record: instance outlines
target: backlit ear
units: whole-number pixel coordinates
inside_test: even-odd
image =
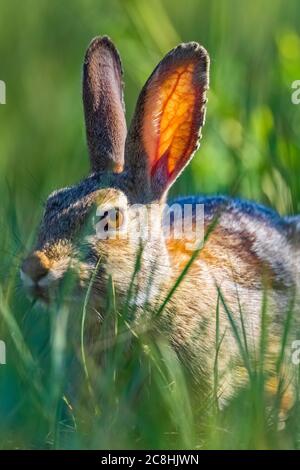
[[[196,43],[187,43],[179,46],[170,52],[158,65],[146,83],[139,97],[134,117],[127,137],[125,154],[127,170],[133,173],[135,184],[141,184],[148,187],[153,197],[159,198],[164,194],[186,165],[197,148],[205,115],[206,91],[208,87],[208,80],[209,58],[205,49]]]
[[[85,117],[87,139],[91,162],[92,171],[98,171],[109,170],[118,172],[122,171],[124,162],[124,151],[126,135],[126,124],[124,112],[122,72],[121,60],[115,47],[108,37],[98,37],[92,41],[86,53],[83,71],[83,98]]]

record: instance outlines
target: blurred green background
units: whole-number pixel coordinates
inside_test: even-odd
[[[0,0],[0,79],[6,81],[7,105],[0,105],[0,243],[1,261],[0,338],[7,342],[7,365],[0,366],[0,447],[51,447],[53,440],[47,441],[47,421],[34,406],[28,388],[39,366],[43,369],[45,333],[49,320],[31,307],[18,284],[18,262],[31,244],[42,209],[42,203],[50,191],[76,182],[87,174],[89,167],[85,137],[81,96],[81,67],[87,45],[94,36],[106,34],[112,38],[121,53],[125,74],[125,99],[129,124],[140,89],[158,61],[172,48],[182,41],[198,41],[208,49],[211,60],[210,86],[207,116],[201,146],[192,163],[172,188],[172,194],[205,193],[224,193],[256,200],[271,206],[283,214],[300,212],[300,107],[291,103],[291,83],[300,78],[300,25],[298,0],[185,0],[71,0],[63,1],[27,0]],[[159,433],[154,439],[153,434],[159,429],[159,420],[154,426],[152,422],[140,445],[157,447],[167,445]],[[208,447],[216,445],[248,447],[247,439],[241,443],[238,432],[226,442],[221,440],[202,445]],[[119,439],[120,445],[139,445]],[[85,446],[76,439],[69,446]],[[271,445],[286,446],[285,440]],[[290,439],[288,445],[298,446]]]

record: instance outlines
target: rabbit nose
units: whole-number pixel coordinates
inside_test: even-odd
[[[45,254],[41,252],[36,251],[25,260],[22,265],[21,270],[21,276],[24,275],[34,283],[38,283],[49,271],[49,260]]]

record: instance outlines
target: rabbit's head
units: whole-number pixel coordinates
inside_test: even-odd
[[[153,287],[149,295],[156,295],[159,288],[170,276],[169,257],[161,224],[163,205],[168,190],[190,159],[198,146],[201,127],[204,121],[209,60],[206,51],[196,43],[183,44],[172,50],[157,66],[141,92],[130,128],[127,135],[123,98],[122,67],[117,50],[107,37],[93,39],[86,53],[83,74],[83,98],[87,138],[91,164],[91,174],[78,185],[56,191],[48,197],[35,249],[23,263],[21,273],[24,283],[35,296],[47,300],[53,288],[58,285],[68,271],[75,273],[77,292],[87,287],[94,272],[93,291],[100,300],[105,290],[110,277],[121,294],[127,292],[139,258],[138,280],[144,294],[151,276]],[[144,302],[140,296],[136,302]]]

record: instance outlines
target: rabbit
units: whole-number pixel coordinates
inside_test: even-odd
[[[172,236],[172,218],[166,209],[168,191],[190,161],[198,147],[204,123],[209,83],[209,57],[207,51],[196,42],[183,43],[170,51],[156,67],[141,91],[130,127],[127,133],[123,95],[122,66],[118,52],[111,40],[106,36],[95,38],[88,47],[83,64],[83,100],[87,141],[91,166],[90,174],[77,185],[54,191],[47,200],[35,248],[21,265],[21,277],[26,288],[38,299],[49,302],[54,288],[64,279],[67,272],[74,272],[76,281],[75,295],[84,295],[95,273],[91,288],[91,302],[99,311],[103,306],[109,279],[113,280],[115,291],[120,302],[125,302],[136,267],[136,259],[140,256],[139,268],[134,280],[135,291],[130,305],[135,311],[134,321],[137,326],[150,325],[157,334],[165,337],[196,378],[211,384],[216,359],[216,314],[218,310],[220,339],[218,365],[220,372],[219,398],[225,402],[247,379],[247,371],[240,357],[239,344],[229,319],[234,319],[239,330],[245,329],[250,347],[257,348],[260,335],[262,305],[267,302],[270,319],[270,363],[279,350],[283,322],[292,301],[297,306],[297,289],[299,282],[299,239],[300,217],[281,217],[273,210],[255,203],[222,196],[194,196],[174,199],[172,203],[178,208],[191,207],[189,215],[190,231],[178,239]],[[203,230],[202,245],[193,250],[187,243],[193,229],[197,205],[203,208]],[[79,247],[79,236],[88,224],[91,214],[102,224],[104,236],[98,236],[94,227],[84,235],[84,256]],[[139,210],[151,220],[151,237],[140,230]],[[170,232],[163,230],[167,219],[171,224]],[[270,388],[274,387],[274,374],[270,372]],[[115,236],[123,230],[127,233],[126,237]],[[161,304],[160,315],[152,314]],[[185,274],[173,289],[183,270]]]

